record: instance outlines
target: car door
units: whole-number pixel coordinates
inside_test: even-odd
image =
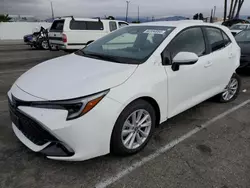
[[[230,79],[235,68],[235,63],[232,61],[235,61],[236,56],[234,52],[233,51],[233,47],[232,43],[230,39],[225,33],[225,32],[218,28],[208,27],[206,27],[205,30],[210,50],[211,61],[210,59],[211,64],[208,66],[211,66],[212,70],[212,74],[211,81],[214,86],[217,93],[221,92],[226,86],[228,83]]]
[[[209,97],[209,94],[213,88],[211,83],[209,80],[211,76],[211,71],[206,67],[210,62],[210,56],[208,53],[204,36],[203,30],[199,27],[193,27],[184,30],[179,33],[170,43],[163,52],[162,56],[168,56],[170,60],[168,65],[165,66],[166,73],[168,78],[168,117],[170,118],[179,113],[205,100]],[[195,64],[191,65],[181,65],[178,71],[174,71],[172,68],[172,59],[180,52],[192,52],[198,55],[199,59]]]

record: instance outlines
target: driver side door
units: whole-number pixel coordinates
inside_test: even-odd
[[[167,56],[169,60],[169,64],[165,66],[166,73],[168,78],[168,119],[188,109],[205,100],[210,97],[213,92],[214,87],[209,78],[211,77],[213,72],[210,63],[210,57],[205,40],[204,34],[203,30],[199,27],[191,27],[193,28],[188,28],[182,31],[174,38],[163,52],[163,56]],[[178,70],[174,70],[172,66],[173,62],[172,63],[173,58],[180,52],[192,52],[196,54],[199,58],[195,64],[189,65],[181,65]]]

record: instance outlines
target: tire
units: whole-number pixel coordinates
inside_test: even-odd
[[[45,40],[41,42],[41,48],[44,50],[48,50],[50,48],[49,45],[48,41],[46,40]]]
[[[131,155],[136,153],[143,149],[147,144],[150,139],[151,138],[155,128],[156,122],[156,116],[154,108],[147,102],[143,100],[140,99],[133,102],[126,107],[122,112],[118,118],[116,122],[112,133],[111,140],[111,152],[117,155]],[[136,126],[126,126],[130,124],[124,123],[130,121],[131,125],[133,124],[133,113],[139,120],[143,121],[142,125],[144,126],[140,128],[139,124]],[[132,134],[133,134],[127,145],[125,143],[127,138]],[[134,142],[130,148],[131,144],[129,144],[133,138],[134,136]],[[125,133],[127,131],[131,132],[122,136],[122,133]],[[143,119],[143,118],[146,118],[144,122]],[[150,126],[145,126],[147,125],[152,125]],[[141,116],[138,114],[142,114]]]
[[[225,89],[225,91],[216,96],[217,101],[223,103],[227,103],[233,101],[238,97],[240,90],[241,84],[241,80],[239,76],[235,73],[234,73],[229,82],[229,83]],[[235,90],[232,95],[232,92],[231,94],[232,96],[228,98],[226,97],[224,96],[226,96],[226,92],[233,91],[231,87],[230,89],[230,85],[234,83],[232,82],[237,82],[237,87],[232,87],[236,89]]]

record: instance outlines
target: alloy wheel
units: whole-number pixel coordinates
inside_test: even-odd
[[[235,95],[237,92],[239,85],[238,80],[235,78],[231,78],[231,79],[228,85],[222,94],[222,96],[223,100],[228,101],[232,99]]]
[[[121,137],[123,145],[128,149],[136,149],[142,145],[147,139],[149,136],[152,125],[152,119],[150,115],[147,111],[143,109],[140,109],[133,112],[132,112],[126,120],[122,128]]]

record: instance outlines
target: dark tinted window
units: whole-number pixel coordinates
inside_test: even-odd
[[[222,33],[224,39],[225,45],[225,46],[229,45],[231,43],[231,39],[223,32]]]
[[[81,21],[71,20],[70,25],[70,29],[73,30],[103,30],[103,23],[101,22],[84,21]]]
[[[219,50],[225,47],[224,39],[222,35],[222,33],[220,29],[212,28],[206,28],[207,33],[208,37],[209,43],[211,47],[212,52]]]
[[[119,22],[118,25],[119,23],[119,28],[121,28],[127,26],[128,24],[124,22]]]
[[[50,31],[56,32],[60,32],[63,31],[64,24],[65,20],[55,20],[52,25]]]
[[[110,31],[113,31],[117,29],[117,25],[116,22],[112,21],[109,22]]]
[[[201,29],[202,28],[190,28],[180,33],[171,43],[168,49],[168,51],[170,51],[172,58],[180,52],[192,52],[200,56],[204,55],[206,53],[206,49],[205,44],[203,33]]]

